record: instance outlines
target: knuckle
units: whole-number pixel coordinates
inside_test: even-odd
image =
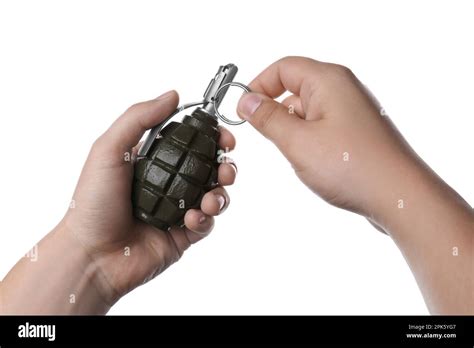
[[[280,62],[291,63],[310,62],[314,62],[314,60],[310,58],[306,57],[299,56],[293,55],[289,55],[284,57],[279,60]]]
[[[336,64],[330,64],[332,65],[331,68],[334,73],[341,76],[348,77],[352,76],[354,75],[351,69],[348,67],[344,65]]]
[[[296,60],[300,57],[292,55],[289,55],[284,57],[279,60],[281,62],[291,62]]]
[[[105,133],[96,138],[91,147],[91,150],[95,152],[96,151],[101,150],[99,149],[103,148],[105,141]]]
[[[133,104],[126,109],[124,113],[124,114],[133,113],[134,113],[140,109],[143,104],[143,102],[141,102]]]

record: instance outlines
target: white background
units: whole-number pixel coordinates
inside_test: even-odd
[[[472,154],[474,55],[472,49],[474,24],[470,2],[400,1],[176,1],[0,1],[0,167],[0,279],[4,276],[19,258],[60,220],[66,210],[81,168],[92,142],[129,104],[152,98],[171,88],[179,90],[183,102],[198,100],[218,66],[232,61],[241,68],[236,80],[247,83],[269,64],[285,55],[300,55],[348,65],[374,93],[417,152],[472,205],[474,201]],[[231,128],[239,141],[234,156],[240,169],[236,185],[229,189],[233,201],[228,211],[219,218],[212,235],[188,251],[180,262],[151,282],[127,295],[111,310],[110,314],[424,314],[428,313],[410,270],[393,242],[370,226],[363,218],[328,205],[315,196],[298,181],[291,168],[275,148],[248,125]]]

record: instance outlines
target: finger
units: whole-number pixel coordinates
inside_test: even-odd
[[[186,227],[181,228],[177,227],[174,227],[168,232],[170,237],[174,242],[178,253],[182,256],[183,253],[193,244],[201,240],[206,237],[210,233],[201,233],[195,232],[191,230]]]
[[[286,147],[300,133],[305,121],[290,113],[287,107],[262,94],[256,93],[246,93],[241,98],[239,102],[237,111],[239,116],[253,125],[260,133],[273,142],[284,152]]]
[[[173,242],[179,256],[182,256],[185,251],[193,244],[199,241],[205,237],[209,234],[209,232],[205,233],[194,232],[186,227],[181,228],[179,227],[172,227],[168,233],[167,233],[170,237],[171,241]]]
[[[102,136],[103,140],[102,144],[109,149],[114,149],[127,150],[136,145],[147,129],[154,127],[162,121],[176,109],[179,97],[176,91],[170,91],[155,99],[133,105],[120,116]]]
[[[204,214],[211,216],[215,216],[220,214],[225,211],[230,203],[230,198],[228,194],[225,189],[221,187],[218,187],[210,191],[205,194],[201,202],[201,209]]]
[[[178,260],[183,253],[189,246],[188,241],[180,238],[172,238],[171,235],[172,231],[182,229],[178,227],[172,227],[170,233],[159,230],[152,226],[137,220],[137,226],[139,229],[139,238],[135,240],[139,249],[134,252],[132,250],[132,255],[139,255],[140,263],[140,269],[144,270],[141,275],[134,273],[134,276],[139,278],[138,281],[142,281],[145,277],[149,280],[158,274],[170,265]],[[132,244],[131,250],[135,249]]]
[[[223,126],[219,126],[220,133],[219,142],[219,147],[227,152],[231,151],[235,148],[236,142],[234,135],[228,130],[224,127]]]
[[[179,255],[182,256],[182,255],[191,245],[192,244],[185,231],[186,227],[182,228],[175,226],[173,226],[168,232],[167,234],[169,235],[171,240],[174,244]]]
[[[191,209],[186,212],[184,219],[185,225],[189,230],[187,234],[191,241],[196,241],[200,239],[193,234],[196,234],[202,238],[211,232],[214,225],[214,218],[197,209]]]
[[[224,186],[228,186],[233,184],[235,180],[237,171],[236,166],[231,163],[227,163],[227,162],[219,165],[218,172],[218,181],[219,185]]]
[[[287,107],[288,111],[290,114],[292,113],[303,119],[305,118],[305,111],[302,105],[301,99],[299,96],[292,94],[284,99],[281,103],[282,104]]]
[[[312,83],[324,72],[325,63],[320,62],[306,57],[285,57],[272,64],[256,77],[249,85],[252,91],[262,93],[272,98],[276,98],[286,91],[289,91],[298,96],[303,96],[305,92],[312,89]]]

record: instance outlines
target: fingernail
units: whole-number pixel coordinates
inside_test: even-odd
[[[236,163],[232,161],[232,162],[229,163],[234,169],[236,173],[238,173],[238,169]]]
[[[257,94],[253,93],[245,93],[241,98],[239,103],[238,108],[243,119],[248,119],[251,117],[262,102],[262,101],[261,97]]]
[[[219,210],[220,212],[223,208],[225,204],[225,198],[221,195],[216,195],[217,200],[219,204]]]
[[[199,219],[199,224],[203,224],[206,220],[206,216],[204,215],[202,215]]]
[[[173,94],[174,90],[171,90],[161,95],[154,100],[160,100],[165,99],[169,97]]]

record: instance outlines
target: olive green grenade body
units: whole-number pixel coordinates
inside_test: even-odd
[[[199,208],[203,195],[217,185],[218,149],[219,132],[217,120],[198,107],[191,115],[185,115],[181,123],[173,121],[162,129],[161,136],[155,139],[146,156],[138,159],[135,165],[132,200],[134,208],[134,214],[137,218],[158,228],[167,231],[174,225],[183,226],[185,212],[192,208]]]

